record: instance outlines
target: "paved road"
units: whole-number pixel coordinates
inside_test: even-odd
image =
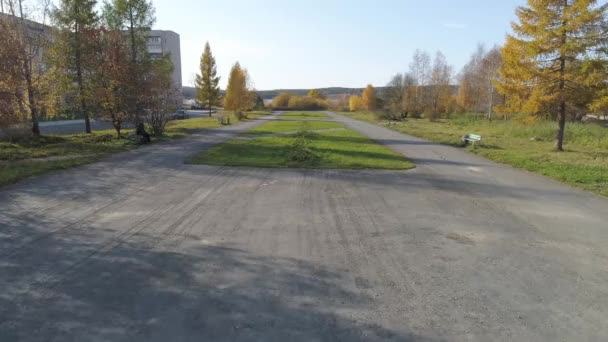
[[[85,133],[85,128],[84,119],[77,119],[71,120],[48,121],[40,122],[40,127],[41,133],[47,135],[54,134],[59,135]],[[111,122],[95,120],[91,119],[91,127],[93,131],[100,130],[114,129]],[[208,117],[208,111],[198,110],[189,110],[185,112],[191,117]],[[123,128],[130,128],[130,124],[125,124]]]
[[[537,341],[600,341],[608,338],[608,225],[607,200],[446,147],[439,146],[382,128],[331,114],[335,118],[409,156],[419,165],[415,170],[402,172],[376,171],[290,170],[215,167],[183,164],[188,156],[260,123],[250,122],[185,139],[117,155],[95,164],[32,179],[0,191],[0,341],[320,341],[324,340],[395,341],[479,341],[502,340]]]
[[[39,124],[40,130],[43,135],[51,135],[76,134],[85,132],[85,126],[84,119],[77,119],[73,120],[68,120],[50,121],[40,122]],[[95,120],[91,120],[91,126],[92,130],[102,130],[113,129],[112,123],[110,122]]]

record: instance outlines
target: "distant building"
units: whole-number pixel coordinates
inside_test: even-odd
[[[160,30],[151,30],[149,34],[148,45],[148,52],[151,57],[158,57],[170,54],[169,55],[174,67],[172,77],[175,87],[181,90],[182,85],[181,66],[180,35],[172,31]],[[29,20],[25,20],[28,34],[32,35],[36,35],[41,33],[48,38],[51,31],[51,26],[42,24]],[[0,13],[0,17],[8,18],[14,20],[21,20],[18,18],[4,13]],[[41,59],[44,53],[41,49],[38,54]]]
[[[166,55],[169,55],[174,67],[172,78],[175,86],[181,90],[182,84],[181,62],[180,35],[172,31],[160,30],[151,30],[149,34],[148,43],[148,52],[151,57],[158,57]]]

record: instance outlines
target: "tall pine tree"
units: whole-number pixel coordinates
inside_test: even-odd
[[[91,90],[89,76],[91,69],[95,67],[91,62],[90,57],[96,47],[93,38],[98,27],[98,17],[95,11],[97,0],[61,0],[60,5],[53,11],[53,20],[58,32],[52,55],[52,60],[59,77],[67,77],[71,79],[61,83],[69,87],[75,86],[73,90],[77,95],[78,108],[85,120],[85,133],[91,133],[88,103],[91,97]]]
[[[603,34],[599,30],[606,14],[606,5],[598,6],[596,0],[528,0],[527,6],[520,7],[515,11],[520,22],[512,24],[515,35],[509,35],[502,51],[503,65],[500,71],[502,79],[497,85],[499,91],[508,97],[504,110],[514,112],[521,111],[534,114],[548,113],[558,121],[555,149],[563,152],[565,124],[569,110],[577,105],[577,94],[586,86],[584,81],[590,72],[584,67],[586,61],[603,42]]]
[[[217,105],[220,95],[220,91],[219,84],[220,78],[217,74],[217,68],[215,59],[211,51],[209,43],[207,42],[203,53],[200,60],[200,74],[196,74],[195,84],[197,91],[197,99],[199,102],[207,105],[209,109],[209,116],[211,116],[211,108],[213,105]]]

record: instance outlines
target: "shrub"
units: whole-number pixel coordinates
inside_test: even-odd
[[[287,108],[293,110],[316,110],[327,109],[327,105],[326,101],[317,99],[311,97],[305,96],[291,96],[289,100]]]
[[[272,101],[271,107],[275,108],[287,108],[289,102],[292,95],[288,93],[281,93],[275,97]]]
[[[348,96],[344,95],[337,98],[339,99],[333,100],[328,100],[327,102],[328,108],[332,110],[333,111],[344,112],[349,111],[349,109]]]
[[[366,107],[362,97],[358,96],[351,96],[349,100],[349,108],[351,112],[362,111],[366,109]]]
[[[296,165],[303,164],[309,165],[313,164],[318,160],[318,156],[314,152],[308,145],[308,140],[312,133],[306,130],[302,130],[297,133],[290,150],[289,149],[288,158],[289,162]]]

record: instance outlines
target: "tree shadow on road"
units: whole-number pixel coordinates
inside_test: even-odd
[[[5,214],[0,215],[2,231],[39,237],[26,243],[4,249],[0,260],[0,340],[5,341],[103,341],[199,341],[244,340],[309,341],[313,340],[392,341],[429,340],[423,337],[388,329],[372,321],[362,321],[340,315],[343,311],[370,310],[374,304],[370,297],[353,287],[350,275],[344,270],[336,270],[295,259],[255,255],[237,248],[208,241],[184,231],[155,231],[158,227],[144,226],[125,232],[114,231],[109,227],[80,225],[43,234],[66,222],[25,221],[22,216]]]

